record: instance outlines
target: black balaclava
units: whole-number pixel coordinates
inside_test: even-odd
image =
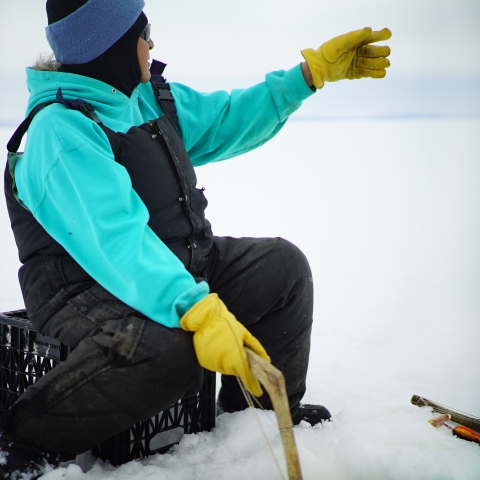
[[[142,12],[129,30],[115,43],[101,55],[88,63],[71,65],[62,64],[60,68],[62,72],[77,74],[96,79],[108,84],[130,97],[133,91],[141,83],[141,71],[138,59],[137,48],[138,39],[148,22],[146,15]],[[46,7],[49,25],[66,17],[85,4],[89,0],[47,0]]]

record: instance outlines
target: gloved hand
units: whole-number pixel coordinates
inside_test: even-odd
[[[227,308],[217,295],[212,293],[198,302],[185,313],[180,321],[180,325],[183,330],[195,332],[193,338],[194,346],[199,364],[206,369],[229,375],[235,375],[240,377],[248,391],[257,397],[263,393],[259,383],[251,372],[244,347],[248,347],[270,363],[270,358],[260,343],[235,317]]]
[[[312,75],[314,85],[318,89],[322,88],[325,82],[332,82],[344,79],[357,79],[365,77],[382,78],[386,75],[385,69],[391,64],[386,57],[390,54],[390,48],[386,46],[375,46],[370,44],[376,42],[386,40],[391,37],[391,32],[385,28],[380,31],[373,31],[368,27],[361,30],[354,31],[334,38],[321,45],[317,50],[311,49],[306,49],[301,52],[308,64]]]

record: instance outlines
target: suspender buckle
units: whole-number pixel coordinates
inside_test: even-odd
[[[172,124],[176,130],[178,127],[178,122],[177,111],[174,98],[170,90],[170,86],[163,77],[158,78],[161,81],[156,81],[158,77],[151,80],[151,83],[158,102],[163,112]]]
[[[157,95],[160,100],[163,100],[174,101],[174,99],[170,91],[171,90],[163,89],[158,89],[157,91]]]
[[[171,93],[170,89],[169,84],[163,83],[154,82],[153,84],[155,92],[157,97],[160,101],[165,100],[170,101],[174,101],[174,99]]]
[[[86,116],[98,124],[102,124],[101,120],[100,120],[91,104],[86,102],[84,103],[79,103],[79,110]]]

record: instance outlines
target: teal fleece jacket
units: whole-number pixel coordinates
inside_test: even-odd
[[[14,168],[19,198],[50,235],[102,286],[125,303],[166,327],[179,327],[179,320],[188,309],[210,292],[206,282],[197,283],[181,262],[153,232],[148,225],[149,212],[132,187],[129,175],[123,166],[116,163],[108,140],[101,128],[78,111],[70,110],[59,104],[53,104],[38,113],[29,128],[25,150]],[[268,73],[264,82],[244,90],[220,91],[209,94],[200,93],[180,84],[170,83],[177,108],[182,138],[194,166],[226,159],[249,151],[265,143],[279,131],[289,116],[313,93],[304,81],[299,65],[290,70]],[[82,99],[91,103],[102,122],[112,130],[125,133],[132,127],[163,115],[155,97],[150,83],[140,85],[129,98],[103,82],[74,74],[27,69],[27,83],[30,94],[27,115],[37,104],[54,99],[59,86],[66,99]]]

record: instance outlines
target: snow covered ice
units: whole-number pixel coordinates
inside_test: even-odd
[[[468,478],[474,479],[479,477],[471,468],[478,459],[478,446],[471,444],[461,445],[444,431],[437,431],[428,424],[429,412],[400,407],[396,409],[362,409],[354,413],[376,415],[376,419],[358,418],[354,415],[342,414],[331,423],[313,428],[304,423],[294,429],[305,480],[322,479],[375,479],[410,480]],[[219,418],[217,427],[213,432],[187,436],[171,453],[124,465],[115,469],[95,465],[87,474],[83,474],[78,466],[74,465],[48,473],[41,478],[45,480],[64,479],[68,480],[93,479],[154,479],[199,480],[222,479],[236,480],[251,479],[282,479],[270,455],[250,411],[234,414],[224,414]],[[272,412],[258,412],[277,458],[283,462],[281,442]],[[282,462],[283,477],[287,478]]]
[[[415,393],[480,417],[480,364],[478,360],[479,317],[480,165],[478,161],[480,119],[291,121],[272,142],[246,156],[197,169],[199,187],[204,185],[210,203],[207,212],[217,235],[283,236],[300,246],[311,262],[315,287],[315,318],[306,403],[322,403],[332,411],[334,421],[314,428],[301,424],[295,430],[304,479],[410,479],[480,479],[480,446],[455,438],[445,426],[435,430],[428,422],[433,414],[408,403]],[[114,468],[83,455],[78,460],[87,473],[74,464],[45,473],[43,480],[245,479],[282,479],[251,411],[221,415],[213,432],[186,436],[171,452]],[[23,306],[16,280],[16,251],[3,204],[0,221],[2,226],[2,274],[0,300],[3,311]],[[285,469],[280,439],[272,412],[257,412],[281,467]],[[0,142],[5,144],[14,127],[0,128]],[[372,149],[372,131],[377,139]],[[322,150],[316,143],[322,137]]]

